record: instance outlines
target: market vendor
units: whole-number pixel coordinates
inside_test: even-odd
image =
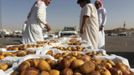
[[[98,47],[98,37],[99,27],[98,20],[98,16],[96,8],[94,4],[91,4],[90,0],[78,0],[77,3],[81,5],[79,6],[83,9],[81,9],[80,24],[80,36],[81,36],[83,40],[85,40],[91,44],[92,49],[97,49]]]
[[[106,10],[103,5],[103,1],[101,0],[96,0],[95,3],[96,9],[97,7],[98,14],[99,28],[99,37],[98,48],[104,48],[105,46],[105,37],[104,28],[107,18],[107,14]]]
[[[43,29],[47,29],[45,30],[49,32],[51,29],[46,20],[46,9],[49,4],[50,4],[51,0],[37,0],[32,7],[31,10],[28,15],[27,20],[25,24],[26,24],[25,29],[24,27],[23,31],[24,29],[22,39],[23,44],[32,43],[36,42],[37,41],[43,41],[44,40],[43,35]]]

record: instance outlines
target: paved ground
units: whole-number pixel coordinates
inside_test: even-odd
[[[20,44],[20,42],[21,38],[3,38],[5,39],[0,38],[0,48],[3,47],[5,47],[7,45],[13,45]]]
[[[115,36],[117,37],[106,37],[106,50],[109,52],[134,52],[134,37],[121,37]]]

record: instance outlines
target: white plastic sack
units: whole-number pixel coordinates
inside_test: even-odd
[[[45,59],[49,58],[56,61],[58,60],[55,60],[52,56],[48,55],[40,56],[42,55],[26,55],[28,56],[24,56],[24,57],[20,59],[18,63],[14,63],[12,67],[13,68],[11,68],[4,72],[8,75],[10,75],[21,63],[29,59],[34,59],[41,58]]]
[[[0,75],[9,75],[7,74],[2,70],[0,70]]]
[[[4,59],[0,60],[0,62],[4,62],[12,65],[13,64],[16,62],[17,62],[23,57],[13,57],[10,56],[6,57]]]
[[[128,61],[129,60],[123,57],[112,54],[113,55],[101,56],[96,56],[96,58],[101,59],[108,59],[112,60],[116,62],[118,61],[121,62],[126,65],[130,68],[130,66]]]

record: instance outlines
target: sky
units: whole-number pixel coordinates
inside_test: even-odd
[[[77,3],[76,4],[77,0],[52,0],[52,2],[48,8],[47,9],[47,18],[48,22],[52,28],[53,29],[60,29],[64,27],[65,26],[77,26],[78,28],[79,24],[80,8],[78,4]],[[0,16],[4,28],[7,28],[13,30],[17,30],[21,29],[23,24],[26,19],[27,15],[30,10],[32,6],[35,1],[36,0],[0,0],[1,2],[1,8],[0,13],[1,11],[2,16]],[[104,0],[104,7],[106,8],[108,17],[107,22],[105,26],[105,29],[111,29],[123,26],[124,20],[126,23],[127,28],[134,28],[134,9],[134,0]],[[90,0],[92,1],[93,4],[94,2],[94,0]]]

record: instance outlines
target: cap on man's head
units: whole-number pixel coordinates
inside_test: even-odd
[[[77,0],[78,5],[79,4],[83,2],[90,3],[92,2],[89,0]]]

